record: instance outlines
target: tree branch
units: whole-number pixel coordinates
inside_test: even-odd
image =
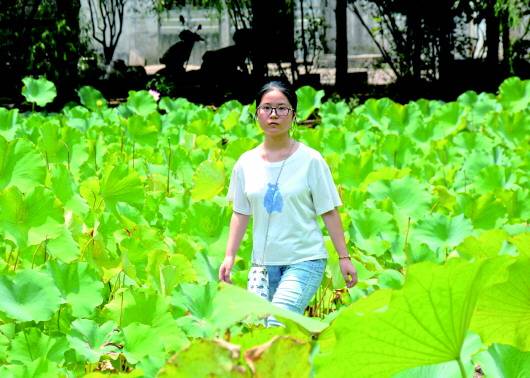
[[[387,62],[396,76],[400,78],[401,76],[400,72],[396,68],[394,63],[391,57],[388,53],[378,41],[374,34],[372,32],[370,28],[361,16],[360,12],[354,2],[349,4],[356,15],[360,21],[362,25],[369,34],[376,45],[378,49],[381,53],[385,62]]]

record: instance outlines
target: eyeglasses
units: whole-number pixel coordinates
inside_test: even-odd
[[[291,108],[286,106],[281,106],[273,107],[269,105],[262,105],[264,106],[259,106],[257,109],[260,114],[260,115],[264,115],[269,116],[272,114],[273,110],[275,111],[277,116],[283,117],[288,115],[290,111],[294,111],[295,110]]]

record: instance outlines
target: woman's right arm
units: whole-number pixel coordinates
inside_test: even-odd
[[[250,216],[244,214],[238,213],[234,211],[232,215],[229,230],[229,235],[226,249],[225,258],[219,269],[219,280],[231,283],[230,277],[230,273],[235,261],[235,257],[240,246],[241,241],[246,231]]]

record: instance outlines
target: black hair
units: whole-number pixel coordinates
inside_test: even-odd
[[[290,83],[277,80],[276,80],[265,83],[257,93],[255,98],[256,106],[259,106],[263,96],[270,91],[277,90],[281,92],[288,100],[290,104],[293,108],[296,113],[298,100],[297,99],[296,93],[294,89]]]

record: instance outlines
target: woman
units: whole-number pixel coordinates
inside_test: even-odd
[[[297,98],[292,88],[282,82],[272,81],[263,86],[256,96],[256,118],[264,134],[264,142],[255,148],[242,154],[234,166],[227,198],[234,203],[225,258],[219,269],[219,279],[230,283],[230,272],[250,217],[253,216],[253,241],[252,264],[266,266],[269,280],[268,300],[279,307],[302,314],[310,300],[320,285],[325,271],[327,255],[317,217],[322,216],[339,258],[341,272],[349,288],[357,283],[357,273],[351,262],[346,246],[342,224],[336,207],[342,205],[329,169],[319,152],[291,138],[289,133],[296,115]]]

